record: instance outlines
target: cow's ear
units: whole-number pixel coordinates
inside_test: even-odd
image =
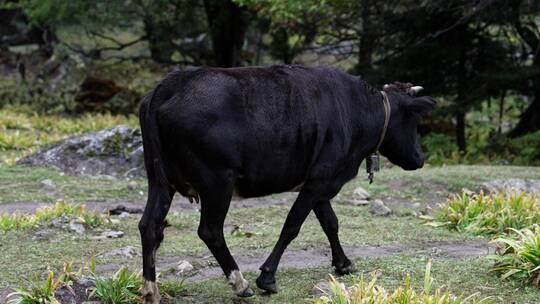
[[[407,109],[412,113],[416,115],[421,116],[428,114],[433,111],[436,107],[436,100],[431,97],[427,96],[424,96],[415,98],[407,105]]]

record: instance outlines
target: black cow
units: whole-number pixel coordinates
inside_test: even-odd
[[[225,242],[223,226],[233,192],[242,197],[254,197],[287,191],[299,187],[299,194],[288,215],[276,245],[260,269],[261,273],[256,282],[258,287],[269,292],[277,292],[274,276],[280,259],[286,247],[297,235],[306,217],[313,210],[330,242],[332,254],[332,264],[338,274],[350,273],[355,268],[344,252],[338,238],[338,221],[330,203],[345,183],[355,177],[364,158],[375,152],[383,131],[385,116],[382,95],[387,95],[391,109],[389,123],[379,151],[393,163],[407,170],[422,168],[424,159],[417,135],[417,123],[420,116],[434,109],[435,101],[430,97],[414,97],[419,88],[397,83],[385,86],[384,93],[374,89],[359,78],[331,67],[285,66],[222,69],[218,68],[202,68],[190,71],[175,71],[166,76],[155,89],[143,99],[140,109],[140,120],[143,137],[145,163],[149,185],[148,201],[139,226],[142,240],[144,285],[143,294],[146,304],[159,302],[159,293],[155,283],[155,252],[164,236],[165,220],[173,195],[177,192],[193,201],[201,201],[201,214],[198,234],[208,247],[220,265],[237,295],[249,296],[254,293],[242,275]]]

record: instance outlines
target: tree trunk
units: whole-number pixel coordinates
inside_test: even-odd
[[[532,66],[535,70],[534,75],[532,78],[533,94],[533,100],[526,110],[521,114],[520,119],[517,125],[509,134],[510,137],[517,137],[540,130],[540,39],[534,26],[523,24],[520,18],[521,14],[520,7],[523,1],[514,1],[512,6],[513,20],[514,27],[524,43],[530,47],[534,54]]]
[[[204,5],[208,21],[214,54],[215,65],[221,67],[229,67],[236,66],[240,64],[241,53],[248,25],[248,15],[246,11],[234,3],[230,0],[204,0]]]
[[[358,62],[357,71],[364,77],[369,76],[372,69],[372,56],[375,49],[375,43],[376,35],[374,26],[371,17],[372,12],[371,9],[373,6],[372,0],[362,0],[361,5],[361,13],[362,31],[359,38],[359,47]]]
[[[534,89],[533,91],[534,97],[532,102],[524,112],[520,115],[520,119],[518,123],[514,129],[509,133],[509,136],[514,138],[517,137],[540,130],[540,43],[537,43],[537,47],[533,62],[533,66],[535,67],[536,71],[535,75],[533,79],[533,85]]]
[[[456,127],[456,138],[458,149],[461,153],[466,152],[466,139],[465,135],[466,131],[465,120],[465,111],[459,109],[455,111]]]
[[[151,58],[156,62],[161,63],[171,63],[173,54],[175,50],[175,46],[173,45],[171,41],[174,37],[171,37],[171,33],[168,29],[166,25],[155,21],[153,17],[148,14],[144,19],[144,27],[148,42],[150,51]]]

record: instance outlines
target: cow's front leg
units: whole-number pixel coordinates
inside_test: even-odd
[[[259,288],[271,293],[277,293],[277,288],[275,280],[275,275],[281,256],[288,245],[298,234],[303,223],[313,208],[314,203],[313,196],[303,188],[288,214],[283,227],[279,238],[273,250],[265,262],[260,268],[261,272],[260,276],[257,278],[256,283]]]
[[[335,268],[336,273],[340,275],[348,274],[354,272],[355,268],[353,264],[346,256],[339,241],[338,232],[338,220],[332,207],[329,200],[325,200],[317,203],[313,209],[319,222],[329,241],[332,253],[332,264]]]
[[[202,191],[201,196],[201,213],[200,224],[198,230],[198,234],[207,246],[219,264],[227,278],[235,294],[241,297],[249,297],[255,294],[249,286],[249,282],[245,280],[229,250],[226,244],[223,232],[223,227],[225,218],[228,211],[232,194],[232,183],[231,186],[224,187],[219,185],[215,185],[206,191]]]
[[[164,190],[157,186],[150,185],[148,200],[145,210],[139,224],[139,228],[141,236],[143,256],[143,273],[144,283],[141,292],[143,299],[143,303],[148,304],[155,304],[159,303],[161,298],[159,292],[156,282],[155,261],[155,253],[164,237],[165,219],[169,209],[175,191],[171,189]]]

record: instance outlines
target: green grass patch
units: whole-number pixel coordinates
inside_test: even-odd
[[[12,214],[0,214],[0,231],[6,232],[7,231],[19,229],[34,228],[44,224],[56,218],[62,217],[66,217],[75,219],[86,226],[92,228],[99,226],[107,222],[109,220],[106,216],[93,212],[87,212],[85,205],[71,204],[64,201],[59,201],[53,205],[40,208],[38,208],[34,214],[20,214],[16,213]]]
[[[137,180],[140,187],[137,189],[129,190],[127,185],[129,181],[105,176],[71,176],[65,175],[57,170],[52,168],[39,168],[23,166],[9,166],[4,164],[0,164],[0,203],[29,202],[44,202],[51,203],[61,199],[74,202],[127,201],[143,201],[146,197],[146,183],[143,179]],[[48,187],[41,182],[45,180],[51,180],[55,187]]]
[[[462,232],[470,233],[474,235],[486,235],[490,236],[507,233],[511,229],[522,229],[540,223],[540,199],[531,194],[521,193],[499,193],[486,195],[482,193],[478,194],[468,194],[464,191],[462,195],[456,195],[436,210],[434,216],[423,217],[428,220],[428,225],[435,226],[444,226]]]
[[[424,276],[423,287],[420,291],[416,291],[411,284],[411,278],[409,274],[405,277],[403,285],[392,291],[386,290],[383,286],[377,285],[377,274],[372,275],[372,280],[366,280],[363,275],[359,278],[355,280],[353,285],[348,287],[344,284],[340,282],[332,275],[329,283],[330,291],[322,290],[325,295],[314,301],[317,304],[345,304],[349,303],[354,304],[366,303],[379,304],[429,304],[433,303],[444,304],[483,304],[494,303],[491,299],[487,298],[479,299],[476,294],[462,298],[440,288],[433,291],[433,283],[434,279],[431,275],[431,261],[428,262]]]
[[[90,298],[96,298],[104,304],[118,304],[141,303],[141,298],[139,293],[142,283],[142,279],[139,273],[129,271],[127,267],[121,267],[113,276],[107,277],[96,275],[93,278],[95,285],[90,294]]]
[[[501,246],[499,254],[492,257],[495,261],[495,265],[492,270],[501,274],[503,279],[511,277],[515,277],[529,282],[536,286],[540,286],[540,228],[537,226],[531,229],[513,230],[513,235],[506,237],[499,237],[493,241]]]
[[[23,287],[16,289],[16,291],[8,295],[8,304],[59,304],[59,301],[54,297],[55,290],[59,288],[63,283],[60,279],[55,279],[54,272],[50,271],[49,270],[46,280],[41,284],[34,282],[31,287]]]

